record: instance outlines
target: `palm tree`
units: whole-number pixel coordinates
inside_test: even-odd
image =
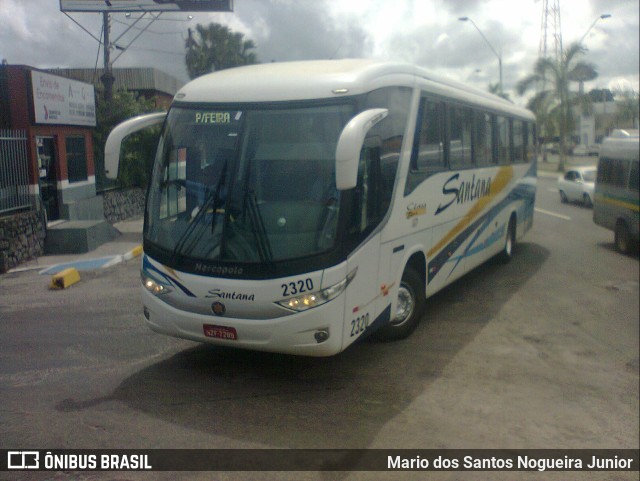
[[[574,43],[567,49],[561,52],[561,59],[540,58],[534,66],[534,72],[519,82],[516,87],[519,95],[523,95],[529,89],[537,85],[543,85],[542,90],[537,93],[535,102],[539,108],[544,106],[547,111],[545,122],[550,117],[554,118],[558,130],[560,142],[560,158],[558,170],[564,170],[566,160],[567,140],[574,126],[570,86],[570,81],[579,81],[583,79],[592,79],[598,75],[594,65],[590,63],[579,61],[579,57],[585,53],[586,49],[579,43]]]
[[[499,83],[494,83],[496,84],[489,84],[488,89],[489,93],[500,97],[506,100],[511,102],[510,95],[501,91],[501,87]]]
[[[553,98],[543,91],[535,95],[528,101],[527,106],[528,109],[534,112],[537,122],[537,134],[539,138],[546,139],[552,138],[557,130],[558,120],[556,115],[558,112],[553,108],[554,104]],[[542,148],[543,162],[547,162],[547,150]]]
[[[195,32],[189,29],[185,46],[187,50],[185,58],[188,72],[191,79],[195,78],[206,73],[242,65],[255,64],[257,60],[255,53],[249,51],[256,49],[253,40],[245,40],[243,33],[234,33],[228,27],[218,24],[212,23],[207,26],[197,24]]]

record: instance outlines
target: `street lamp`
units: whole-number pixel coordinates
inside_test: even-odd
[[[475,28],[489,47],[494,54],[495,54],[498,59],[499,65],[499,91],[502,95],[503,91],[503,79],[502,60],[502,56],[496,50],[471,18],[466,16],[464,17],[459,17],[458,20],[464,22],[469,21]]]
[[[580,39],[579,44],[582,44],[584,40],[588,34],[593,28],[599,20],[603,20],[611,17],[611,14],[603,14],[595,18],[591,25]]]
[[[602,14],[595,18],[589,28],[588,28],[580,39],[578,45],[582,46],[583,42],[589,33],[593,28],[599,20],[603,20],[611,17],[611,14]],[[583,132],[583,120],[584,114],[580,114],[578,125],[580,142],[581,144],[585,134]],[[584,84],[585,80],[591,80],[585,77],[579,79],[579,95],[582,97],[584,94]],[[588,143],[589,133],[586,133],[587,139],[588,140],[584,143]],[[595,135],[595,132],[592,133]]]

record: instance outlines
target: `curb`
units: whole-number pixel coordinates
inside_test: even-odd
[[[99,268],[106,268],[111,267],[120,263],[129,261],[141,255],[143,251],[142,245],[139,245],[128,252],[122,255],[118,255],[114,256],[114,258],[103,265]]]
[[[80,281],[80,276],[78,271],[75,267],[72,266],[52,275],[51,281],[49,289],[58,290],[66,289],[68,287]],[[139,245],[123,255],[117,255],[112,258],[98,267],[97,269],[104,269],[133,259],[141,255],[143,251],[142,245]],[[39,274],[45,274],[47,270],[56,267],[55,265],[42,270]]]

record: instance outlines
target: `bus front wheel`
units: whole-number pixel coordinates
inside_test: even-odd
[[[389,322],[375,333],[375,337],[379,340],[384,341],[391,341],[404,339],[410,335],[416,328],[419,323],[425,308],[426,301],[423,282],[420,275],[411,267],[407,267],[403,274],[400,286],[398,290],[397,305],[395,315]]]

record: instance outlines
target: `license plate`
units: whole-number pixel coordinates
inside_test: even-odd
[[[229,340],[238,340],[236,329],[232,327],[222,326],[216,325],[204,324],[203,326],[204,336],[208,337]]]

